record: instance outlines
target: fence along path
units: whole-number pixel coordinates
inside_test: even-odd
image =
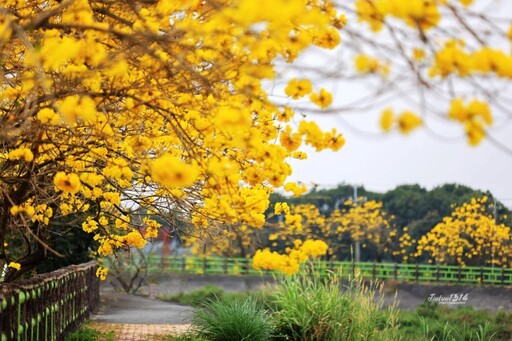
[[[0,289],[0,341],[23,340],[39,340],[52,341],[61,340],[64,336],[78,328],[90,315],[99,304],[99,281],[95,274],[97,266],[96,260],[79,265],[73,265],[45,274],[38,275],[28,280],[7,284],[1,284]]]
[[[407,282],[424,283],[449,283],[472,284],[512,285],[512,269],[499,267],[459,266],[392,263],[355,262],[345,261],[314,261],[315,269],[321,273],[329,271],[339,273],[344,277],[358,275],[366,279],[378,279],[382,280],[391,279]],[[271,274],[274,272],[255,270],[252,266],[252,259],[246,258],[204,257],[193,256],[181,257],[153,255],[146,258],[149,273],[166,273],[224,274],[239,275],[254,275]]]

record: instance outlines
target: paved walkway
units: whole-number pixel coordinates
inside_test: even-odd
[[[190,326],[189,324],[176,325],[160,324],[129,324],[93,322],[87,326],[104,334],[114,331],[114,341],[167,341],[169,335],[178,335],[187,331]]]
[[[87,326],[103,333],[114,331],[114,341],[154,341],[167,340],[168,335],[184,333],[190,326],[190,321],[193,308],[135,295],[129,295],[107,291],[101,291],[101,303],[97,314],[91,317],[92,323]]]

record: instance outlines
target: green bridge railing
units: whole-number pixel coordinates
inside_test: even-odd
[[[512,285],[512,268],[492,267],[433,265],[389,263],[354,262],[346,261],[314,261],[315,269],[321,273],[329,271],[340,273],[343,278],[358,275],[365,279],[378,279],[382,280],[393,279],[398,281],[422,283],[433,282],[472,284]],[[202,257],[194,256],[169,256],[165,257],[153,255],[147,258],[149,273],[180,273],[203,274],[252,275],[269,275],[275,273],[271,271],[262,271],[253,269],[251,258]]]
[[[95,274],[97,266],[96,260],[79,265],[66,267],[50,273],[38,275],[28,280],[0,285],[0,341],[23,340],[53,341],[62,340],[68,333],[77,329],[80,324],[84,322],[95,309],[99,303],[99,281]]]

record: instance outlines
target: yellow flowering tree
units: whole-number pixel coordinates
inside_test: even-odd
[[[501,266],[510,267],[512,263],[512,236],[510,228],[502,223],[497,223],[494,216],[487,209],[488,202],[486,196],[480,198],[476,198],[455,208],[450,216],[446,217],[429,232],[418,240],[416,256],[428,255],[429,263],[442,264],[491,266]]]
[[[322,256],[328,259],[349,260],[351,245],[354,241],[359,241],[366,252],[365,259],[376,261],[389,260],[408,261],[410,253],[414,243],[407,231],[406,227],[399,229],[392,222],[392,217],[387,215],[382,209],[382,203],[374,201],[368,201],[358,205],[351,201],[347,201],[344,208],[335,210],[328,216],[322,214],[316,206],[312,204],[289,205],[281,201],[274,206],[274,213],[282,218],[279,222],[271,225],[271,231],[268,237],[269,246],[256,251],[253,262],[254,268],[261,269],[279,270],[288,273],[295,273],[306,259]],[[250,236],[248,240],[256,240]]]
[[[316,150],[341,148],[345,140],[336,130],[324,132],[314,123],[294,114],[292,107],[275,104],[265,89],[264,82],[289,83],[280,90],[292,101],[306,96],[321,109],[332,102],[332,94],[305,79],[283,79],[275,61],[291,63],[308,46],[331,49],[339,43],[340,15],[323,1],[282,0],[274,1],[169,1],[7,0],[0,5],[0,168],[0,261],[9,266],[4,281],[11,281],[30,270],[49,254],[57,252],[52,248],[55,221],[68,216],[69,228],[79,228],[93,235],[99,246],[96,252],[106,257],[120,248],[143,247],[147,239],[156,237],[160,224],[149,217],[162,216],[174,227],[182,226],[177,221],[189,222],[197,234],[222,235],[226,226],[263,226],[270,192],[284,184],[291,171],[288,161],[293,158],[303,159],[305,155],[299,150],[302,145],[312,145]],[[143,219],[134,219],[133,214],[143,209],[149,216]],[[15,245],[6,243],[13,235],[24,241]],[[104,279],[107,270],[100,267],[98,275]],[[16,248],[20,253],[12,253],[8,248]]]
[[[407,260],[405,245],[400,242],[404,235],[407,235],[407,228],[399,229],[393,222],[393,216],[389,216],[382,208],[382,203],[374,200],[370,200],[358,203],[350,200],[344,203],[345,207],[340,210],[338,209],[333,212],[328,221],[327,233],[335,236],[338,241],[347,240],[351,243],[358,243],[362,249],[368,249],[366,252],[371,254],[364,258],[380,262],[385,258],[392,258],[389,256],[397,256],[401,258],[405,256],[405,260]],[[333,254],[339,254],[342,252],[341,247],[347,248],[348,245],[332,243]]]

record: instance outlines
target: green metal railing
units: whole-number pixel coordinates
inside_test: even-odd
[[[62,340],[65,335],[74,330],[89,317],[90,313],[96,308],[99,302],[99,281],[95,274],[97,262],[93,261],[82,265],[71,266],[46,274],[41,274],[24,281],[0,285],[0,341],[23,340],[36,340],[53,341]]]
[[[512,285],[512,268],[465,266],[434,265],[414,264],[382,263],[339,261],[314,261],[315,269],[321,273],[332,272],[339,273],[343,278],[358,275],[365,279],[393,279],[398,281],[422,283],[428,282],[432,283],[439,282],[450,283],[475,284]],[[270,275],[275,272],[255,270],[252,266],[252,259],[246,258],[200,257],[195,256],[175,257],[149,256],[147,260],[149,273],[173,273],[206,274],[251,275]]]

